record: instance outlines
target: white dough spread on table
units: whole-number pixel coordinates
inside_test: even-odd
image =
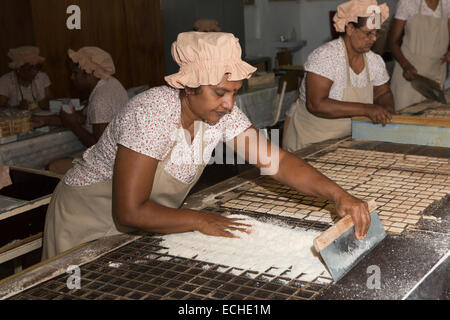
[[[281,223],[274,224],[267,222],[262,222],[244,215],[231,215],[228,217],[243,219],[239,222],[251,225],[249,234],[238,231],[232,232],[241,238],[231,238],[207,236],[197,231],[172,234],[162,236],[161,246],[166,248],[159,252],[185,258],[193,259],[225,266],[264,273],[271,269],[270,273],[293,279],[301,276],[300,280],[311,281],[320,276],[329,278],[330,274],[319,258],[318,254],[313,247],[313,241],[321,232],[297,228],[293,229]]]

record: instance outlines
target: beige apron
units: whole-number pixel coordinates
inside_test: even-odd
[[[309,112],[305,104],[296,102],[298,103],[288,127],[283,145],[283,149],[293,152],[303,148],[310,144],[332,139],[344,137],[351,134],[351,118],[329,119],[318,117]],[[370,72],[365,54],[364,59],[368,81],[367,87],[357,88],[352,86],[350,75],[350,67],[346,48],[344,43],[344,49],[346,58],[347,80],[347,86],[344,90],[342,102],[353,102],[373,104],[373,83],[370,79]]]
[[[447,68],[446,63],[441,63],[440,58],[447,53],[449,41],[448,19],[444,16],[443,1],[440,1],[441,13],[441,18],[437,18],[430,16],[426,16],[422,14],[422,5],[423,1],[420,1],[419,11],[406,25],[405,32],[401,49],[403,54],[408,60],[417,70],[419,74],[430,78],[442,84],[445,82]],[[394,97],[396,111],[427,99],[413,88],[410,82],[403,77],[403,70],[396,60],[391,82],[391,87]]]
[[[47,211],[45,227],[42,260],[47,259],[81,244],[104,237],[124,233],[129,233],[137,230],[119,225],[112,215],[112,179],[87,186],[70,186],[61,181],[56,188],[53,195]],[[187,184],[178,180],[164,170],[172,154],[173,146],[168,155],[163,161],[159,162],[155,174],[150,200],[167,207],[174,208],[180,208],[187,195],[200,177],[205,167],[205,161],[198,165],[196,174],[191,182]],[[200,126],[201,150],[203,156],[204,144],[204,123]]]

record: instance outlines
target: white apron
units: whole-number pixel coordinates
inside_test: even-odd
[[[87,186],[70,186],[61,181],[56,188],[53,195],[47,211],[44,235],[42,261],[81,244],[104,237],[124,233],[129,233],[137,230],[119,225],[112,215],[112,179]],[[180,208],[189,192],[199,179],[205,167],[205,163],[198,165],[196,174],[191,182],[187,184],[178,180],[164,170],[171,156],[173,147],[164,160],[159,162],[155,174],[151,194],[149,199],[161,205],[172,208]],[[203,155],[204,144],[204,124],[202,123],[200,131],[202,144],[201,154]]]
[[[441,18],[437,18],[430,16],[426,16],[422,14],[422,1],[420,1],[419,12],[414,17],[410,19],[406,25],[405,32],[401,49],[403,54],[408,60],[417,70],[419,74],[427,77],[443,84],[445,80],[447,67],[446,63],[441,63],[440,58],[447,53],[449,41],[448,18],[444,16],[443,1],[440,1],[441,14]],[[413,88],[410,82],[403,77],[403,70],[396,60],[391,82],[391,87],[394,97],[396,111],[425,100],[426,98]]]
[[[298,103],[288,127],[285,138],[283,142],[283,148],[291,152],[304,148],[310,144],[332,139],[344,137],[351,134],[351,118],[329,119],[318,117],[309,112],[305,104],[296,102]],[[370,73],[366,57],[364,54],[364,60],[368,81],[367,87],[357,88],[352,86],[350,75],[350,67],[346,47],[344,46],[346,60],[347,80],[347,86],[344,90],[342,102],[353,102],[373,104],[373,83],[370,79]]]

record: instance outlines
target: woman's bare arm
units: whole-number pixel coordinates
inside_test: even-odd
[[[159,162],[155,159],[136,152],[123,146],[119,145],[114,167],[113,184],[113,214],[117,219],[119,223],[126,226],[143,230],[149,232],[154,232],[166,234],[198,230],[202,233],[215,236],[234,237],[228,230],[242,230],[246,225],[240,223],[235,219],[230,219],[225,216],[213,213],[208,213],[186,209],[170,208],[149,200],[157,167]]]
[[[402,34],[406,24],[405,20],[394,19],[391,29],[388,42],[391,50],[392,54],[403,70],[403,75],[406,79],[410,81],[414,79],[415,75],[417,72],[416,68],[412,65],[404,55],[401,49]]]
[[[355,224],[356,236],[361,239],[366,234],[370,224],[370,219],[367,204],[349,194],[334,182],[322,174],[303,160],[296,156],[277,147],[269,141],[253,127],[251,127],[235,138],[232,143],[228,143],[240,156],[245,158],[250,163],[261,169],[262,174],[268,175],[283,184],[293,188],[302,194],[314,196],[334,202],[336,206],[336,213],[340,216],[344,216],[350,214]]]
[[[311,113],[319,117],[331,119],[358,116],[366,116],[370,118],[373,123],[380,123],[385,124],[391,120],[391,115],[389,111],[380,105],[352,102],[339,101],[329,98],[329,93],[334,81],[314,73],[308,71],[306,78],[306,106]]]

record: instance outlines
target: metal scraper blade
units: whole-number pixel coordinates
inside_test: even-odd
[[[376,210],[371,212],[371,224],[364,240],[356,240],[354,226],[353,226],[346,231],[338,238],[321,251],[319,251],[334,281],[337,282],[375,247],[386,237],[386,233],[377,214]]]
[[[411,81],[411,86],[415,89],[425,97],[431,100],[439,102],[443,104],[447,104],[446,98],[444,93],[440,85],[436,82],[426,77],[420,75],[416,75],[415,79]]]

